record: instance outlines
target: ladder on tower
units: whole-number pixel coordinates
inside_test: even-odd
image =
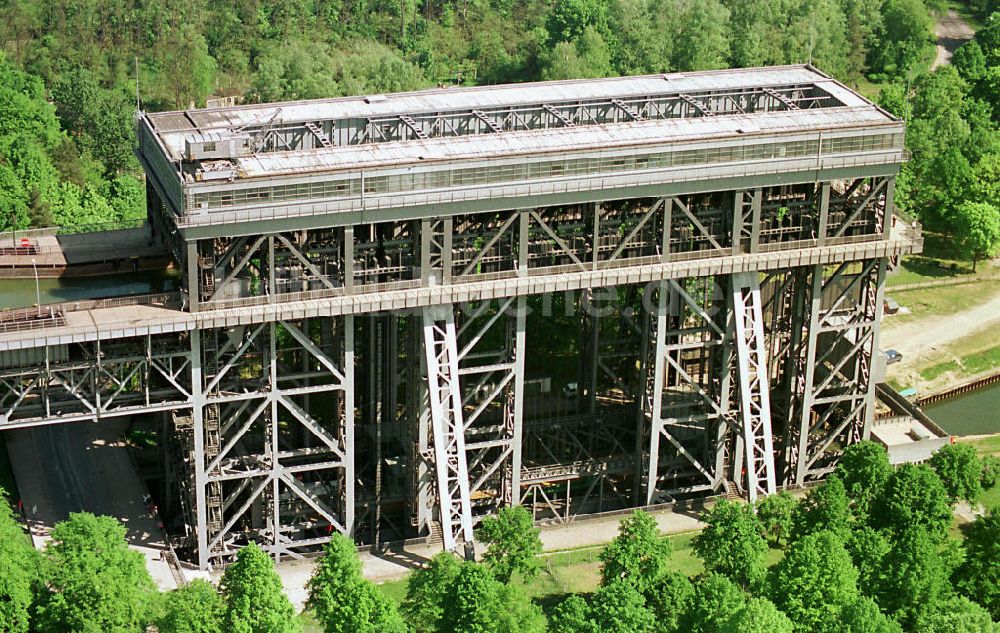
[[[740,424],[743,433],[747,494],[751,502],[776,492],[776,481],[769,395],[766,343],[763,331],[762,306],[759,279],[757,273],[741,273],[732,276],[732,300],[734,315],[740,398]]]
[[[462,397],[459,380],[457,337],[453,311],[450,305],[423,308],[423,329],[427,376],[428,398],[430,406],[435,468],[438,488],[440,523],[444,548],[449,551],[457,551],[460,542],[464,544],[464,557],[471,560],[474,556],[473,526],[462,407]]]

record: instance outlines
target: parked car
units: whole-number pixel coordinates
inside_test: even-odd
[[[883,352],[885,356],[887,364],[892,364],[898,362],[902,360],[902,354],[894,349],[890,349]]]
[[[561,391],[562,395],[566,398],[576,398],[578,394],[578,383],[574,382],[570,382],[565,385]]]

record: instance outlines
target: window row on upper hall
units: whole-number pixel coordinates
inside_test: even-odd
[[[636,156],[615,156],[567,159],[405,173],[344,177],[291,184],[217,191],[189,195],[187,209],[239,207],[246,205],[357,196],[382,194],[505,183],[550,178],[608,174],[683,166],[815,156],[820,150],[820,141],[814,139],[783,142],[690,149]],[[821,150],[822,155],[881,150],[902,147],[902,135],[898,133],[823,139]]]

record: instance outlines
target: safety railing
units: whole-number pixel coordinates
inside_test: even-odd
[[[906,154],[899,149],[871,152],[864,155],[807,157],[791,159],[768,159],[736,164],[691,165],[596,177],[585,175],[535,183],[510,183],[414,193],[363,194],[347,199],[328,199],[305,202],[270,203],[266,205],[223,211],[211,211],[207,209],[192,209],[174,218],[177,225],[182,227],[290,218],[329,213],[375,211],[426,205],[436,205],[594,191],[635,188],[666,183],[707,181],[722,178],[733,178],[900,163],[906,160]]]

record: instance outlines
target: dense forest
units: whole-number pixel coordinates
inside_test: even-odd
[[[874,96],[894,112],[909,119],[914,160],[901,178],[900,204],[942,230],[978,237],[964,244],[971,257],[991,255],[1000,239],[1000,223],[996,206],[1000,159],[997,126],[1000,110],[1000,15],[988,18],[976,41],[956,55],[955,68],[926,74],[933,51],[933,17],[946,9],[946,0],[422,0],[247,0],[174,2],[67,0],[48,2],[4,0],[0,32],[0,186],[0,230],[57,224],[71,229],[93,224],[127,222],[143,216],[141,172],[132,154],[135,105],[151,111],[202,105],[211,97],[234,96],[251,102],[405,90],[437,85],[464,85],[809,62]],[[971,8],[986,17],[997,9],[998,0],[973,0]]]
[[[401,605],[365,577],[353,541],[335,534],[307,583],[307,614],[297,617],[268,554],[253,544],[241,549],[216,586],[200,579],[168,593],[157,593],[140,553],[127,548],[124,528],[111,518],[79,513],[53,528],[52,540],[40,554],[31,547],[0,496],[0,630],[13,633],[78,631],[188,633],[302,633],[304,626],[329,633],[775,633],[998,633],[1000,610],[1000,507],[957,529],[952,509],[959,500],[973,502],[1000,477],[1000,459],[980,459],[971,444],[946,445],[927,464],[890,467],[885,449],[870,441],[849,446],[836,473],[799,499],[784,492],[764,498],[756,506],[722,499],[701,515],[705,527],[692,541],[702,571],[692,577],[676,569],[672,541],[661,534],[653,516],[639,510],[621,521],[618,534],[597,556],[600,584],[592,594],[556,594],[528,599],[527,590],[543,564],[539,532],[525,508],[507,508],[481,522],[476,534],[481,556],[477,562],[463,562],[448,551],[409,575]]]

